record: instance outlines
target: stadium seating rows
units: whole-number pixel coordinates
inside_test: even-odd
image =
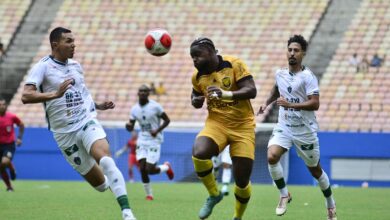
[[[317,115],[322,130],[333,131],[372,132],[390,132],[390,127],[388,117],[390,114],[390,97],[389,93],[390,83],[390,59],[386,54],[390,47],[390,2],[383,0],[364,0],[349,27],[331,62],[321,80],[320,86],[321,90],[321,106]],[[356,68],[347,62],[353,53],[357,53],[360,60],[365,54],[370,62],[374,54],[377,54],[384,59],[382,67],[369,67],[368,71],[361,71],[357,72]]]
[[[72,29],[76,37],[77,48],[75,58],[83,65],[87,84],[97,102],[109,98],[116,102],[115,114],[108,112],[99,113],[100,120],[117,121],[127,121],[130,107],[137,101],[136,91],[140,84],[163,81],[168,94],[158,98],[173,121],[199,121],[206,117],[206,110],[194,110],[190,104],[191,83],[190,78],[194,70],[189,53],[189,44],[200,35],[210,37],[223,54],[236,55],[246,62],[254,76],[258,89],[258,97],[252,102],[256,112],[260,103],[264,102],[273,84],[273,73],[277,67],[286,67],[285,42],[291,34],[300,33],[309,40],[329,1],[325,0],[318,1],[304,0],[298,2],[290,0],[277,1],[259,0],[246,1],[242,0],[232,1],[228,4],[224,0],[208,1],[111,1],[105,0],[99,1],[89,0],[85,1],[67,0],[61,7],[51,28],[62,26]],[[163,57],[154,57],[145,52],[143,45],[143,39],[148,29],[159,27],[167,29],[173,37],[173,46],[169,54]],[[19,114],[29,125],[44,126],[43,112],[41,104],[26,108],[20,103],[21,89],[20,87],[12,102],[10,108]],[[47,36],[42,43],[34,62],[51,52]],[[256,121],[261,122],[264,116],[259,116]]]

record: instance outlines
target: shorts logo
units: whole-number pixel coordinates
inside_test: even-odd
[[[225,88],[230,88],[231,86],[231,81],[230,77],[227,76],[222,79],[222,83]]]
[[[64,150],[64,151],[67,156],[71,156],[71,155],[79,150],[78,146],[75,144],[70,147]]]
[[[74,159],[74,163],[78,165],[82,164],[81,163],[81,161],[80,157],[75,157]]]
[[[308,150],[313,150],[314,148],[314,144],[309,144],[305,145],[302,145],[300,146],[303,151]]]

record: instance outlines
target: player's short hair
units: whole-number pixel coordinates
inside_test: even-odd
[[[54,42],[58,42],[61,39],[62,33],[71,33],[71,30],[61,27],[56,27],[56,28],[52,30],[49,37],[50,43]]]
[[[6,99],[2,96],[0,96],[0,101],[6,101]]]
[[[196,39],[192,42],[190,47],[199,46],[199,45],[201,46],[205,46],[215,51],[216,51],[215,46],[213,42],[213,41],[208,38],[204,37],[200,37]]]
[[[142,84],[139,88],[138,90],[146,90],[150,91],[149,85],[148,87],[146,84]]]
[[[296,43],[300,44],[303,51],[306,51],[308,46],[308,42],[306,41],[302,35],[295,35],[291,37],[290,38],[288,41],[287,47],[288,46],[292,43]]]

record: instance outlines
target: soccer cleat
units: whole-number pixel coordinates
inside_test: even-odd
[[[241,220],[241,218],[234,217],[233,220]]]
[[[284,197],[280,197],[280,200],[277,207],[276,208],[276,214],[277,216],[281,216],[285,214],[287,210],[287,204],[291,202],[292,198],[289,192],[288,195],[289,196]]]
[[[336,207],[332,208],[328,208],[327,211],[327,220],[337,220],[336,209]]]
[[[136,220],[135,216],[134,215],[131,210],[132,209],[126,209],[122,211],[122,214],[123,220]]]
[[[16,178],[16,171],[12,170],[10,170],[10,179],[14,181]]]
[[[8,192],[14,192],[14,189],[11,187],[10,187],[5,190]]]
[[[221,189],[221,191],[224,196],[228,196],[229,194],[229,192],[228,185],[223,185]]]
[[[172,180],[174,177],[174,173],[172,168],[169,162],[165,162],[163,163],[169,167],[169,168],[166,173],[169,179]]]
[[[151,195],[147,195],[145,199],[149,201],[155,200],[153,199],[155,198]]]
[[[211,214],[213,209],[216,204],[220,202],[223,198],[223,194],[220,192],[221,193],[217,196],[209,196],[206,201],[202,208],[200,209],[199,214],[199,218],[202,219],[202,220],[207,218]]]

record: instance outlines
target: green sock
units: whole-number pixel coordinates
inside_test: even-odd
[[[127,209],[131,209],[130,208],[128,200],[127,195],[121,195],[123,196],[119,196],[117,199],[118,202],[121,208],[121,210]]]

